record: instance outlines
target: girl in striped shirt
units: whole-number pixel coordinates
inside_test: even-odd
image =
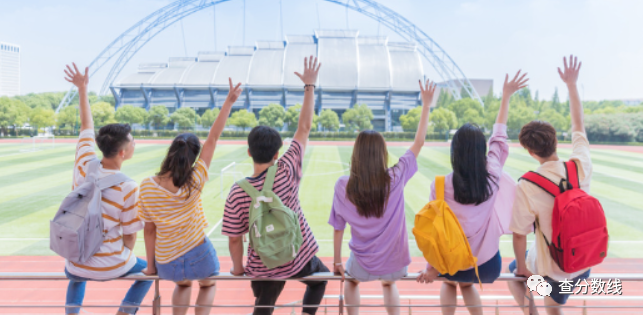
[[[192,280],[198,280],[200,288],[195,305],[212,305],[215,292],[215,281],[206,279],[219,273],[219,263],[216,252],[204,231],[207,225],[202,206],[201,192],[208,179],[208,169],[213,156],[217,140],[224,128],[232,106],[241,93],[240,83],[234,87],[230,78],[230,91],[218,115],[202,148],[197,136],[190,133],[179,134],[173,141],[163,162],[159,173],[142,181],[140,188],[140,215],[145,224],[144,233],[147,257],[150,266],[142,272],[148,275],[158,274],[160,278],[174,281],[176,285],[172,300],[174,314],[186,314],[190,303]],[[197,307],[195,311],[196,315],[209,314],[210,307]]]

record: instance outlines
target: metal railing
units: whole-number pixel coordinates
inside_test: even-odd
[[[289,303],[281,305],[268,306],[220,304],[206,306],[202,305],[180,305],[184,307],[245,308],[291,308],[302,307],[337,308],[342,315],[344,308],[352,306],[370,308],[396,307],[408,308],[411,315],[411,307],[422,308],[461,307],[495,308],[497,315],[501,308],[510,308],[523,307],[519,305],[499,305],[498,300],[513,300],[512,296],[481,296],[481,300],[496,300],[496,305],[452,305],[430,304],[410,304],[411,300],[422,300],[439,299],[439,296],[420,296],[404,295],[400,296],[400,300],[409,300],[409,305],[362,304],[356,305],[343,304],[343,293],[341,289],[339,295],[326,295],[323,299],[338,299],[339,303],[312,305],[301,305],[299,301]],[[265,278],[254,278],[246,276],[234,276],[229,273],[222,273],[216,276],[209,277],[208,279],[219,281],[249,281],[253,280],[270,281],[333,281],[340,282],[342,278],[329,272],[315,274],[302,278],[275,279]],[[63,272],[0,272],[0,282],[5,281],[69,281]],[[142,274],[135,274],[115,279],[109,281],[124,281],[145,280],[154,281],[154,297],[152,305],[142,305],[138,307],[152,308],[154,315],[161,315],[161,309],[175,306],[161,304],[160,283],[161,279],[157,276],[146,276]],[[562,308],[569,308],[582,309],[584,315],[589,308],[603,309],[616,307],[605,305],[586,305],[585,301],[594,299],[615,300],[642,301],[643,297],[608,296],[602,297],[595,296],[581,297],[574,296],[570,298],[584,300],[583,305],[563,306],[556,306]],[[643,274],[609,273],[596,273],[591,275],[591,279],[598,279],[603,280],[618,279],[623,282],[643,282]],[[63,305],[0,305],[0,308],[41,308],[66,307]],[[503,273],[496,281],[506,282],[511,281],[525,282],[527,279],[523,277],[518,277],[510,273]],[[535,300],[543,298],[537,296],[531,299],[528,306],[530,314],[534,314],[536,309]],[[418,273],[410,273],[397,281],[416,281]],[[618,308],[638,309],[643,313],[643,302],[639,305],[616,306]],[[117,307],[121,305],[86,305],[82,307],[97,308]],[[381,299],[380,295],[362,295],[361,299]],[[447,280],[439,277],[435,281],[442,281]],[[543,309],[551,306],[538,306]],[[352,279],[347,275],[346,280]]]

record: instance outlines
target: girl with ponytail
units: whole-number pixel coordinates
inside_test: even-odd
[[[172,300],[174,314],[186,314],[190,303],[192,280],[198,281],[200,288],[195,304],[199,306],[212,305],[215,292],[215,281],[206,279],[219,273],[219,262],[214,248],[203,230],[208,226],[202,207],[201,192],[208,179],[208,171],[217,142],[224,128],[232,106],[241,93],[240,83],[234,87],[230,78],[230,90],[218,116],[211,128],[207,139],[202,146],[197,136],[191,133],[180,134],[172,142],[157,174],[142,181],[140,187],[139,216],[145,223],[144,233],[148,266],[143,272],[148,275],[158,274],[160,278],[174,281],[176,285]],[[196,307],[195,315],[209,314],[210,307]]]

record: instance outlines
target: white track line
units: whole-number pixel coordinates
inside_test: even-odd
[[[207,234],[206,236],[209,237],[218,227],[222,222],[223,218],[221,218],[211,229]]]

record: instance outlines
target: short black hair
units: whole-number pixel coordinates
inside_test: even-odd
[[[131,128],[129,124],[122,124],[116,123],[106,125],[99,129],[98,135],[96,137],[96,143],[105,158],[111,158],[117,155],[120,150],[130,141],[128,137],[131,131]]]
[[[279,150],[282,147],[283,143],[281,136],[277,130],[271,127],[265,126],[257,126],[252,129],[248,136],[248,140],[249,150],[254,162],[259,164],[263,164],[271,162],[274,156]]]

